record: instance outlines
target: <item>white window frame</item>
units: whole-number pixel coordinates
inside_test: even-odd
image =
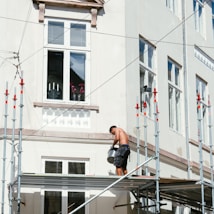
[[[68,170],[67,172],[69,162],[80,162],[85,163],[85,174],[89,174],[89,160],[86,158],[75,158],[57,157],[43,157],[42,160],[42,171],[45,175],[45,162],[48,161],[58,162],[62,162],[62,173],[60,174],[68,175]],[[66,207],[68,206],[67,202],[68,192],[84,192],[85,194],[85,200],[90,197],[90,192],[88,191],[84,191],[79,189],[71,190],[73,189],[66,190],[68,189],[61,189],[51,188],[45,189],[45,188],[41,190],[41,194],[42,198],[41,203],[41,213],[45,214],[44,213],[44,205],[45,191],[61,192],[62,194],[62,214],[67,214],[67,210]],[[87,205],[85,208],[85,214],[89,214],[89,208]]]
[[[143,61],[141,59],[141,53],[140,51],[139,63],[139,67],[140,73],[139,77],[140,81],[140,106],[141,112],[142,112],[146,111],[147,115],[147,116],[151,118],[153,114],[152,113],[154,108],[153,95],[153,91],[155,86],[156,72],[156,60],[155,62],[156,56],[156,52],[155,48],[151,43],[147,42],[144,38],[140,37],[139,40],[139,44],[141,40],[144,44],[144,48]],[[147,92],[142,88],[145,86],[146,86],[151,89],[151,92]],[[143,108],[143,102],[144,102],[146,101],[147,106],[146,110],[144,109]],[[149,82],[150,76],[154,77],[152,83]],[[141,77],[143,76],[144,76],[142,80]],[[151,52],[148,50],[152,50],[152,52]],[[144,72],[144,75],[141,75],[143,74]]]
[[[66,171],[68,168],[68,163],[71,162],[85,163],[85,174],[89,174],[89,163],[88,159],[78,158],[51,158],[47,157],[42,159],[42,172],[45,173],[45,162],[47,161],[60,162],[61,160],[62,164],[62,174],[68,174],[68,172]]]
[[[214,38],[214,0],[212,0],[211,4],[212,10],[211,8],[212,12],[212,22],[213,36],[213,40]]]
[[[182,93],[181,86],[181,66],[174,61],[169,58],[168,57],[167,66],[169,62],[172,64],[171,80],[170,81],[168,77],[168,93],[169,111],[169,127],[173,129],[174,131],[181,132],[181,116],[180,118],[181,112],[181,104],[182,96],[181,98]],[[176,74],[176,68],[178,69],[179,73],[178,80],[178,84],[176,84],[176,77],[175,72]],[[179,93],[179,102],[178,105],[176,101],[177,97],[177,93]],[[170,87],[172,90],[172,98],[170,101]],[[168,69],[168,66],[167,67]]]
[[[177,15],[178,13],[178,11],[177,0],[166,0],[166,6],[171,10],[169,11],[173,11],[171,12]]]
[[[84,192],[85,194],[85,202],[90,196],[90,192],[88,191],[84,191],[76,189],[72,191],[72,190],[57,189],[51,188],[49,189],[42,189],[41,192],[41,213],[44,214],[44,205],[45,207],[44,201],[45,195],[45,191],[60,192],[62,193],[62,199],[61,197],[62,207],[62,213],[59,214],[68,214],[66,207],[68,207],[67,199],[68,197],[68,192]],[[89,214],[89,206],[85,206],[85,214]]]
[[[195,30],[200,33],[204,36],[204,31],[205,33],[204,29],[205,25],[204,27],[204,0],[193,0],[193,8],[194,12],[195,24]],[[200,8],[201,10],[201,16],[200,13]]]
[[[90,23],[85,21],[77,21],[65,19],[46,18],[44,21],[45,26],[44,29],[44,76],[43,89],[44,87],[43,96],[43,100],[47,102],[56,103],[64,103],[71,104],[79,102],[77,101],[73,101],[69,99],[69,86],[68,88],[70,77],[69,79],[70,69],[70,52],[75,53],[84,53],[86,57],[85,64],[85,101],[81,101],[81,104],[90,104],[90,100],[88,95],[90,94]],[[59,51],[64,53],[63,68],[63,81],[64,79],[63,88],[63,95],[64,95],[63,99],[59,100],[60,99],[47,99],[47,71],[48,55],[48,51]],[[63,45],[55,44],[48,44],[48,23],[49,21],[58,22],[63,22],[64,24],[64,43]],[[85,47],[79,46],[70,46],[70,24],[72,23],[81,24],[85,24],[86,26],[86,45]]]
[[[201,115],[199,115],[201,120],[202,120],[202,124],[201,128],[202,128],[201,132],[202,136],[201,135],[202,143],[203,143],[207,145],[209,144],[209,130],[208,125],[209,127],[209,123],[208,114],[209,116],[208,109],[208,89],[207,82],[203,80],[203,79],[198,76],[196,76],[196,96],[198,92],[200,94],[201,102]]]

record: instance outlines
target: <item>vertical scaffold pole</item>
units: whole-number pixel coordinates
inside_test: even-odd
[[[16,99],[17,101],[16,94],[16,88],[14,89],[13,106],[13,117],[12,122],[13,120],[12,138],[11,149],[11,153],[10,166],[11,164],[10,173],[10,178],[9,195],[9,214],[12,214],[13,212],[13,203],[12,205],[13,199],[13,185],[14,177],[15,163],[14,158],[15,142],[15,129],[16,113]]]
[[[144,114],[143,112],[144,120],[144,142],[145,158],[145,162],[148,158],[148,150],[147,135],[147,104],[145,100],[145,97],[144,99],[143,106]],[[148,175],[148,164],[146,164],[145,167],[145,174]]]
[[[157,91],[155,87],[153,92],[154,94],[154,113],[155,133],[155,146],[156,164],[156,213],[160,213],[160,202],[159,187],[160,169],[160,165],[159,148],[159,122],[158,113],[159,115],[157,100]]]
[[[22,156],[22,125],[23,109],[23,90],[24,86],[23,75],[23,71],[21,71],[21,75],[20,88],[20,120],[19,137],[18,154],[18,181],[17,190],[18,194],[17,199],[17,214],[20,214],[21,204],[21,168],[22,162],[21,164]]]
[[[5,116],[4,121],[4,136],[3,153],[3,157],[2,174],[2,196],[1,209],[1,213],[4,214],[4,210],[5,196],[4,198],[5,194],[5,178],[6,162],[6,148],[7,144],[6,146],[7,136],[7,125],[8,109],[8,94],[9,96],[8,89],[8,82],[6,82],[5,99],[5,111],[4,118]]]
[[[202,111],[201,98],[199,93],[198,92],[197,99],[197,109],[198,125],[198,133],[199,149],[199,154],[200,170],[200,174],[201,190],[201,198],[202,210],[202,214],[206,213],[205,212],[205,208],[204,195],[204,186],[203,169],[203,155],[202,151],[203,135],[202,118]]]
[[[140,134],[139,119],[139,113],[140,115],[139,110],[138,98],[137,96],[136,108],[135,106],[136,110],[136,130],[137,134],[136,132],[137,138],[137,162],[136,166],[138,166],[140,162]],[[139,170],[136,170],[136,175],[139,175],[140,174]]]
[[[208,96],[208,109],[209,113],[208,111],[209,115],[209,137],[210,153],[210,169],[211,179],[212,195],[212,213],[214,214],[214,183],[213,168],[213,150],[212,135],[212,126],[211,115],[212,117],[211,113],[211,109],[210,96]]]

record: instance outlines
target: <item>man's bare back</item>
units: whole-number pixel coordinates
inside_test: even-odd
[[[128,136],[125,131],[121,128],[115,127],[114,127],[110,130],[110,134],[111,132],[114,136],[115,134],[115,136],[114,140],[113,145],[117,144],[118,141],[119,143],[119,145],[127,145],[129,144],[128,140]]]

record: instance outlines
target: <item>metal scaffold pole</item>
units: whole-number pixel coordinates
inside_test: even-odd
[[[138,98],[137,96],[136,108],[135,106],[136,110],[136,125],[137,141],[137,165],[135,166],[138,166],[140,162],[140,134],[139,119],[139,113],[140,115],[139,109]],[[140,174],[139,170],[136,170],[136,175],[140,175]]]
[[[146,110],[147,108],[147,104],[145,100],[143,103],[143,108],[144,112],[143,116],[144,114],[144,142],[145,158],[145,162],[148,158],[148,149],[147,134],[147,114]],[[148,164],[146,164],[145,167],[145,174],[148,175]]]
[[[160,198],[159,187],[160,169],[160,165],[159,148],[159,122],[158,113],[159,115],[157,100],[157,91],[155,87],[153,92],[154,94],[154,113],[155,133],[155,146],[156,164],[156,213],[160,213]]]
[[[10,178],[9,195],[9,214],[12,214],[13,212],[13,203],[12,205],[13,199],[13,188],[12,184],[13,185],[14,178],[15,162],[14,158],[15,142],[15,129],[16,113],[16,88],[14,89],[13,106],[13,117],[12,122],[13,120],[12,138],[11,149],[11,153],[10,166],[11,164],[10,173]]]
[[[147,163],[156,158],[154,155],[153,157],[151,157],[146,161],[142,163],[132,170],[125,175],[121,176],[121,177],[111,184],[102,191],[99,193],[95,195],[87,201],[79,206],[75,209],[68,214],[72,214],[76,212],[88,204],[92,201],[97,198],[102,194],[108,190],[121,181],[127,177],[132,174],[137,170]]]
[[[203,167],[203,155],[202,151],[203,135],[202,118],[202,111],[201,98],[199,93],[198,92],[197,99],[197,109],[198,125],[198,133],[199,149],[199,154],[200,170],[200,174],[201,190],[201,200],[202,210],[202,214],[206,213],[205,212],[205,208],[204,193],[204,184]]]
[[[212,117],[211,112],[211,107],[210,98],[208,95],[208,109],[209,113],[208,111],[209,115],[209,137],[210,153],[210,169],[211,179],[212,195],[212,213],[214,214],[214,183],[213,168],[213,150],[212,135],[212,126],[211,115]]]
[[[4,118],[5,116],[4,121],[4,136],[3,153],[3,157],[2,174],[2,196],[1,209],[1,213],[4,214],[4,210],[5,196],[5,178],[6,162],[6,148],[7,144],[6,146],[7,138],[7,125],[8,109],[8,94],[9,96],[8,89],[8,82],[6,82],[5,99],[5,111]]]
[[[17,214],[20,214],[21,204],[21,168],[22,162],[21,164],[22,156],[22,125],[23,109],[23,92],[24,84],[23,77],[23,73],[21,70],[21,74],[20,89],[20,120],[19,137],[18,154],[18,183],[17,190],[18,194],[17,199]]]

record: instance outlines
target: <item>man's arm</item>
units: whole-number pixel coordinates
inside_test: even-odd
[[[118,140],[119,142],[119,138],[120,136],[119,135],[120,133],[118,129],[116,129],[115,133],[115,137],[113,143],[113,147],[116,143],[117,145]]]

